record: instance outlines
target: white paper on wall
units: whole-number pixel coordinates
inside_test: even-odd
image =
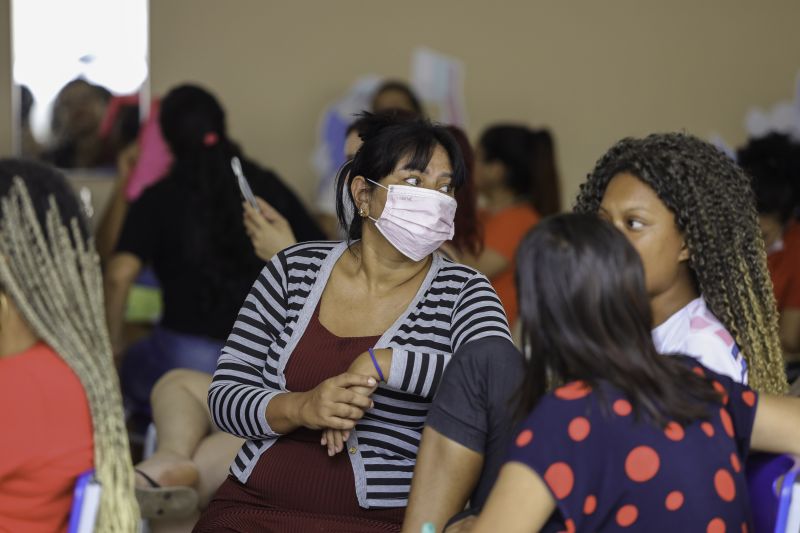
[[[421,46],[414,51],[411,63],[411,85],[425,104],[431,117],[443,123],[450,124],[465,128],[467,121],[464,94],[464,66],[461,60]]]

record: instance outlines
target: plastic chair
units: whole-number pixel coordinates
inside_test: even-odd
[[[78,477],[75,488],[68,527],[68,533],[93,533],[99,508],[102,488],[101,484],[94,478],[94,470],[89,470]]]
[[[800,529],[800,487],[796,482],[800,481],[800,463],[793,457],[786,455],[763,454],[759,453],[750,455],[747,462],[746,475],[751,504],[754,533],[798,533]]]

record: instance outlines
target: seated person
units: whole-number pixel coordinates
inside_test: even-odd
[[[464,163],[458,145],[446,129],[421,120],[398,122],[385,117],[373,117],[363,136],[363,145],[340,174],[337,192],[339,221],[348,228],[348,242],[299,244],[281,252],[266,266],[245,302],[221,356],[208,395],[212,419],[222,429],[247,440],[231,466],[231,473],[202,515],[194,531],[217,531],[224,526],[238,531],[336,528],[350,532],[400,529],[419,440],[429,405],[452,354],[460,345],[486,337],[511,338],[498,298],[483,274],[443,258],[436,250],[453,235],[454,191],[464,182]],[[349,221],[342,194],[344,190],[355,218]]]
[[[514,258],[517,247],[525,234],[537,223],[539,218],[559,211],[559,190],[553,138],[547,129],[536,130],[517,125],[494,125],[483,132],[476,147],[475,156],[475,182],[478,192],[485,201],[479,217],[485,229],[483,249],[478,254],[464,253],[460,256],[462,262],[477,269],[487,275],[501,298],[512,328],[516,322],[517,306],[514,282],[515,272]]]
[[[133,477],[121,401],[104,321],[99,263],[81,207],[63,176],[49,167],[28,160],[0,160],[0,356],[0,426],[3,432],[0,442],[0,530],[20,532],[66,532],[77,477],[92,468],[102,487],[96,531],[134,531],[139,521],[133,490]]]
[[[752,213],[754,203],[747,176],[712,145],[686,135],[665,134],[620,141],[605,154],[582,188],[576,206],[577,211],[601,216],[622,230],[642,258],[651,310],[653,340],[659,353],[684,353],[697,358],[706,366],[739,382],[749,381],[756,390],[779,393],[787,390],[780,346],[774,322],[775,311],[765,262],[759,250],[746,244],[758,241],[761,232]],[[498,352],[505,364],[496,364],[493,352],[465,349],[466,358],[458,356],[447,372],[425,428],[406,519],[406,531],[415,532],[427,520],[442,528],[449,518],[463,509],[481,476],[480,486],[491,485],[497,472],[490,469],[481,474],[482,464],[497,465],[497,459],[488,457],[489,433],[495,426],[510,427],[510,423],[500,423],[518,379],[519,361],[508,361],[515,356],[509,348]],[[733,272],[753,290],[744,290],[745,283],[732,284],[714,272]],[[482,411],[465,416],[461,406],[466,402]],[[473,493],[470,506],[477,508],[485,501]],[[467,486],[449,482],[458,478],[477,480]],[[758,309],[758,313],[745,315],[740,309]],[[475,422],[492,419],[494,426]],[[720,236],[733,236],[733,244]],[[715,220],[714,224],[699,222],[704,219]],[[464,438],[465,431],[478,438]]]
[[[800,307],[800,225],[795,218],[798,201],[797,180],[800,175],[800,145],[784,134],[772,134],[766,137],[752,140],[738,152],[738,163],[751,175],[759,220],[767,252],[767,259],[779,315],[779,332],[782,346],[790,368],[794,367],[794,380],[800,375]]]
[[[274,174],[242,158],[240,150],[227,136],[224,111],[213,95],[198,87],[187,85],[172,89],[162,102],[160,110],[160,126],[174,157],[169,174],[148,189],[130,206],[115,253],[109,264],[106,277],[107,297],[106,303],[112,344],[121,361],[120,375],[127,406],[133,412],[148,414],[150,392],[157,379],[172,368],[190,368],[210,373],[214,370],[221,349],[250,286],[265,263],[254,253],[243,224],[241,195],[230,161],[235,155],[241,159],[243,169],[255,195],[268,199],[274,208],[285,216],[300,241],[323,238],[322,234],[291,190]],[[164,302],[164,312],[161,322],[150,336],[130,347],[123,359],[122,333],[123,314],[130,287],[146,263],[151,263],[161,286]]]
[[[665,358],[657,352],[649,330],[652,322],[642,266],[636,251],[614,227],[589,215],[560,215],[544,221],[523,241],[518,258],[521,316],[532,353],[516,405],[522,422],[500,475],[471,532],[614,531],[630,527],[643,531],[670,529],[689,531],[751,530],[750,511],[743,465],[750,448],[779,453],[800,453],[800,399],[756,394],[752,389],[706,368],[692,358],[677,354]]]

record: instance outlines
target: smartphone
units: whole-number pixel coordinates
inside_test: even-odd
[[[231,166],[234,173],[236,175],[241,194],[245,201],[247,201],[256,211],[260,212],[260,208],[250,187],[248,182],[243,173],[241,163],[238,157],[234,156],[231,160]]]

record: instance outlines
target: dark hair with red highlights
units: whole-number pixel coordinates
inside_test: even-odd
[[[455,228],[455,234],[451,242],[459,252],[467,252],[473,255],[479,255],[483,249],[483,228],[477,213],[477,195],[473,177],[474,165],[474,153],[467,136],[460,127],[449,125],[447,129],[459,144],[464,160],[466,172],[465,181],[455,192],[455,198],[458,203],[454,222]]]

